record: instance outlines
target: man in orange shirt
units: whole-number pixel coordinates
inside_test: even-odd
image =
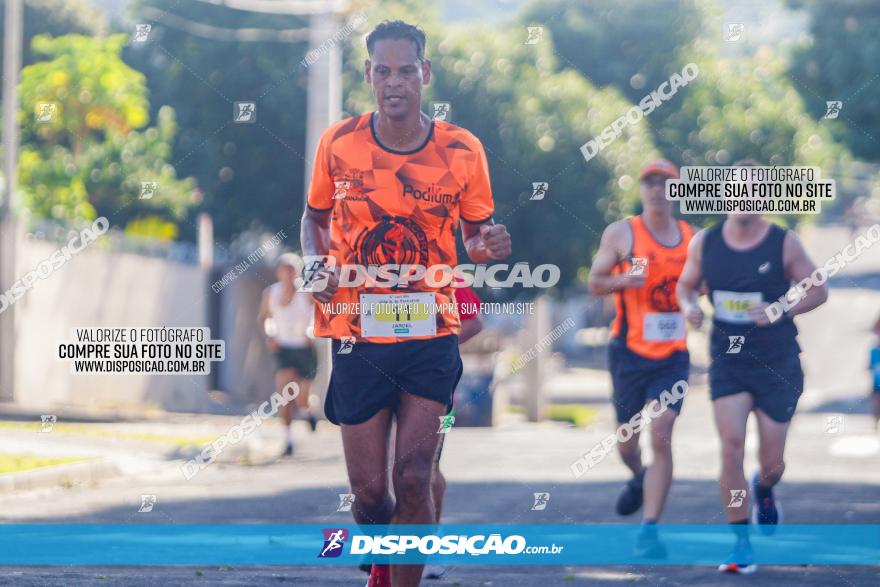
[[[677,167],[663,159],[647,164],[640,173],[639,190],[643,211],[640,215],[613,223],[604,232],[590,271],[589,285],[591,293],[598,295],[614,294],[616,303],[616,313],[609,350],[609,367],[612,376],[613,400],[619,424],[629,423],[646,405],[658,402],[663,391],[671,392],[679,381],[687,382],[689,370],[685,323],[676,299],[676,283],[686,260],[687,248],[694,231],[688,223],[674,218],[671,202],[665,199],[665,181],[679,177]],[[662,512],[672,479],[671,435],[674,422],[683,405],[680,399],[650,421],[654,461],[650,467],[643,467],[639,442],[640,434],[636,431],[625,441],[617,444],[621,457],[633,475],[618,498],[616,509],[619,515],[632,515],[645,503],[643,526],[636,549],[636,554],[661,559],[667,553],[658,538],[655,525]]]
[[[512,242],[505,228],[492,222],[494,208],[485,153],[478,139],[466,130],[443,121],[434,121],[421,111],[421,93],[431,76],[431,62],[424,57],[425,35],[421,29],[399,21],[379,24],[367,37],[368,59],[365,63],[365,81],[371,85],[378,111],[340,121],[325,131],[319,143],[301,233],[303,253],[309,256],[331,256],[336,265],[319,270],[324,285],[313,293],[316,304],[315,336],[333,338],[333,369],[324,407],[329,420],[340,425],[350,483],[355,497],[352,512],[358,524],[432,524],[437,518],[431,490],[432,469],[439,438],[438,432],[462,368],[458,347],[460,326],[451,279],[431,280],[431,265],[456,266],[455,234],[461,224],[465,248],[472,261],[479,264],[508,257]],[[357,287],[340,286],[341,269],[348,265],[372,266],[405,265],[430,269],[424,279],[401,279],[393,286],[380,286],[372,279]],[[369,585],[419,585],[422,565],[373,566]],[[393,417],[397,422],[391,497],[387,475],[389,436]]]

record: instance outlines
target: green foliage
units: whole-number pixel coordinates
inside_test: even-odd
[[[841,100],[843,105],[838,119],[824,121],[834,136],[844,141],[858,157],[880,163],[880,45],[880,4],[874,0],[849,0],[845,2],[800,1],[790,1],[791,6],[806,8],[810,16],[811,39],[803,43],[797,50],[789,71],[813,118],[821,118],[826,110],[826,101]]]
[[[143,127],[148,120],[145,80],[143,74],[125,65],[119,57],[127,38],[123,35],[115,35],[101,40],[78,35],[68,35],[56,38],[41,34],[33,39],[32,48],[35,53],[50,58],[23,68],[20,92],[23,111],[20,116],[23,141],[38,139],[45,143],[68,146],[76,159],[90,139],[99,138],[100,134],[126,134],[133,129]],[[37,118],[40,104],[55,104],[55,111],[52,121],[40,122]]]
[[[177,225],[155,216],[149,216],[136,219],[127,224],[125,230],[126,235],[138,238],[144,238],[152,240],[169,241],[177,240],[178,232]]]
[[[106,33],[109,27],[108,18],[86,0],[24,0],[23,29],[22,66],[28,65],[40,58],[31,51],[31,41],[38,33],[55,37],[70,34],[100,35]],[[0,30],[5,30],[5,0],[0,0]],[[0,64],[2,62],[4,48],[0,42]]]
[[[125,223],[143,212],[181,219],[191,202],[193,185],[190,180],[179,181],[174,167],[168,162],[171,156],[170,142],[176,131],[173,111],[167,107],[157,112],[157,126],[141,130],[149,120],[144,75],[126,66],[119,56],[127,37],[120,35],[100,39],[69,35],[57,38],[36,36],[33,43],[34,53],[50,57],[23,69],[20,88],[21,100],[22,148],[19,167],[19,180],[23,190],[26,210],[33,218],[72,221],[106,215],[112,224]],[[151,199],[140,199],[141,182],[154,181],[159,183],[158,193]],[[40,103],[56,105],[48,120],[39,121]]]
[[[153,116],[162,105],[174,105],[180,130],[173,140],[173,157],[178,175],[194,177],[205,198],[200,208],[191,210],[186,221],[180,225],[182,239],[195,240],[195,214],[200,210],[212,214],[216,238],[223,243],[255,225],[272,232],[297,226],[303,212],[304,188],[307,71],[300,64],[308,48],[306,42],[238,42],[218,36],[203,36],[167,26],[141,14],[142,6],[151,6],[195,23],[202,23],[225,30],[253,28],[259,29],[300,30],[307,25],[307,19],[291,16],[245,12],[203,2],[180,2],[176,0],[137,0],[131,8],[135,22],[154,22],[147,42],[125,49],[125,61],[146,74]],[[256,124],[237,124],[232,122],[234,101],[256,101]]]
[[[551,33],[554,50],[562,66],[577,70],[598,87],[614,85],[632,102],[636,103],[651,89],[666,80],[673,71],[680,71],[685,62],[679,58],[679,49],[693,41],[705,26],[705,16],[702,7],[694,0],[645,0],[572,2],[568,0],[538,0],[526,6],[518,20],[524,30],[527,25],[541,25],[545,27],[544,36]]]

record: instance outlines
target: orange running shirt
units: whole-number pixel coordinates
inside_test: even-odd
[[[689,224],[681,220],[676,221],[682,238],[676,246],[668,247],[657,242],[650,233],[639,215],[627,220],[632,231],[633,241],[631,257],[620,262],[613,269],[612,274],[629,273],[634,265],[643,265],[643,273],[646,277],[645,286],[640,288],[628,288],[615,292],[616,315],[611,330],[613,336],[625,339],[626,346],[640,356],[657,360],[666,358],[676,351],[687,351],[685,323],[676,299],[676,285],[686,259],[688,245],[693,235],[693,230]]]
[[[494,209],[487,163],[483,148],[478,139],[465,129],[443,121],[434,121],[425,144],[411,151],[396,151],[381,145],[375,133],[373,114],[367,113],[335,124],[324,132],[318,145],[308,199],[309,207],[316,210],[332,210],[330,254],[338,265],[357,264],[369,267],[388,264],[456,267],[456,235],[460,220],[481,224],[491,217]],[[410,282],[405,288],[372,287],[370,282],[357,287],[339,287],[328,305],[316,304],[315,336],[337,338],[350,336],[363,340],[360,313],[350,309],[357,308],[363,294],[433,293],[437,306],[435,335],[368,337],[369,342],[390,343],[459,333],[460,327],[452,284],[433,288],[423,280]]]

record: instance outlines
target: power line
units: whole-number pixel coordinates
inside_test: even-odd
[[[272,29],[244,28],[238,29],[219,27],[190,20],[153,7],[144,5],[140,12],[146,17],[166,26],[180,30],[193,35],[213,40],[240,42],[271,42],[292,43],[303,42],[309,39],[309,28],[297,29]]]
[[[295,15],[303,15],[337,13],[343,11],[348,3],[344,0],[197,0],[201,2],[242,11]]]

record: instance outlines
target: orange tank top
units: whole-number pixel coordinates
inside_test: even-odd
[[[693,235],[693,231],[689,224],[681,220],[677,221],[681,237],[676,246],[666,246],[657,242],[646,227],[641,216],[635,216],[628,220],[633,236],[631,257],[623,260],[614,267],[612,274],[619,274],[640,272],[647,277],[643,288],[629,288],[615,292],[616,315],[611,330],[613,336],[623,339],[630,350],[643,357],[657,360],[666,358],[675,352],[687,350],[685,321],[676,300],[676,285],[686,259],[688,244]]]

